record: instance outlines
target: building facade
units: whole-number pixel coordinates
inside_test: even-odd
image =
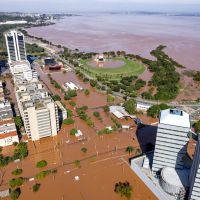
[[[3,98],[0,98],[0,147],[8,146],[13,144],[15,142],[19,143],[19,140],[15,124],[13,117],[13,114],[10,102],[5,99],[4,96],[2,83],[0,80],[0,96]]]
[[[48,94],[48,92],[44,89],[42,84],[38,81],[37,81],[31,80],[33,81],[19,81],[15,83],[16,92],[16,96],[20,113],[24,122],[25,129],[27,134],[33,141],[38,140],[45,137],[58,135],[57,134],[59,127],[58,114],[58,110],[57,106],[52,99]]]
[[[24,36],[22,33],[16,30],[13,30],[9,31],[4,34],[6,42],[8,57],[8,63],[14,62],[17,61],[22,61],[26,60],[26,52]]]
[[[183,158],[183,156],[185,156],[187,152],[187,142],[189,141],[188,134],[190,130],[190,115],[185,112],[180,110],[172,109],[169,109],[161,111],[160,116],[160,121],[159,123],[157,132],[155,150],[153,160],[152,170],[154,174],[159,174],[161,170],[165,167],[169,167],[177,169],[183,169],[184,165]]]
[[[200,137],[198,137],[198,140],[197,145],[195,151],[195,153],[192,165],[190,172],[189,183],[190,181],[190,187],[189,198],[187,199],[192,200],[199,200],[200,198]]]

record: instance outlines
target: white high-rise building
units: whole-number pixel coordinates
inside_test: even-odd
[[[193,161],[192,166],[190,171],[190,175],[189,179],[190,185],[189,198],[187,199],[192,200],[199,200],[200,198],[200,137],[198,137],[198,141],[197,144]]]
[[[180,110],[174,109],[169,109],[161,111],[160,116],[160,121],[158,127],[156,139],[155,151],[154,153],[152,170],[155,174],[160,172],[164,167],[168,167],[177,169],[181,169],[184,167],[183,156],[185,156],[187,152],[187,142],[189,141],[188,134],[190,130],[191,127],[190,122],[190,115],[185,112]]]
[[[4,34],[6,42],[7,48],[8,58],[8,62],[9,64],[16,61],[22,61],[27,60],[26,57],[26,52],[24,36],[22,33],[16,30],[13,30],[9,31]]]
[[[18,107],[24,123],[25,130],[29,137],[33,140],[38,140],[45,137],[58,135],[57,134],[59,127],[58,114],[58,110],[57,106],[52,99],[48,94],[48,93],[43,87],[43,86],[38,80],[34,81],[35,80],[29,81],[20,81],[18,80],[15,84],[17,103],[18,101]]]

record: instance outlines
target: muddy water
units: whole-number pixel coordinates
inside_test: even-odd
[[[78,48],[84,51],[95,51],[100,52],[112,50],[124,50],[131,53],[139,54],[148,58],[152,58],[148,53],[157,46],[161,44],[168,46],[167,53],[181,63],[192,69],[199,69],[200,57],[199,58],[200,46],[200,28],[199,17],[192,17],[156,15],[146,15],[128,14],[124,15],[120,14],[115,15],[105,14],[83,14],[85,15],[67,18],[57,21],[55,25],[44,27],[39,27],[28,29],[29,33],[36,36],[41,36],[55,43],[65,45],[73,49]]]
[[[103,62],[100,62],[92,61],[88,63],[89,65],[95,68],[117,68],[122,67],[125,63],[125,62],[117,60],[115,61],[111,60],[107,60]]]

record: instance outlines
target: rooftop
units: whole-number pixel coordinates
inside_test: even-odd
[[[173,109],[169,109],[161,111],[160,116],[160,122],[161,124],[165,124],[169,125],[178,126],[182,127],[189,128],[191,127],[190,122],[190,118],[189,114],[181,110]]]
[[[0,120],[2,120],[9,119],[13,117],[13,114],[11,106],[9,102],[7,101],[3,102],[0,102]]]
[[[44,89],[42,84],[38,81],[37,82],[33,81],[25,81],[21,82],[18,82],[16,85],[16,92],[19,99],[24,108],[24,109],[35,106],[37,110],[38,109],[44,107],[45,107],[45,105],[51,102],[52,102],[52,100],[47,91]]]

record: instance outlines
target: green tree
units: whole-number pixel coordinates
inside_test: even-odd
[[[126,149],[126,153],[127,152],[130,154],[134,151],[134,147],[130,146],[129,145]]]
[[[24,179],[21,177],[17,178],[16,179],[14,178],[9,181],[9,184],[11,188],[19,187],[20,186],[24,183]]]
[[[46,160],[42,160],[38,162],[37,161],[36,167],[38,168],[42,168],[46,166],[48,165],[46,164],[48,164]]]
[[[59,95],[55,95],[52,97],[54,101],[61,101],[61,97]]]
[[[107,106],[107,105],[103,107],[104,112],[109,112],[110,111],[109,106]]]
[[[160,104],[158,105],[154,105],[150,107],[147,111],[147,115],[152,117],[155,118],[159,116],[161,110],[164,110],[170,108],[168,105],[164,104]]]
[[[130,99],[126,101],[125,100],[124,106],[125,110],[130,114],[131,114],[131,115],[136,113],[136,101],[134,99]]]
[[[19,159],[24,158],[28,156],[28,151],[27,144],[24,142],[20,142],[16,147],[16,149],[14,151],[14,157],[13,155],[14,159]]]
[[[100,117],[100,113],[96,111],[94,112],[93,113],[93,117],[94,115],[97,119],[98,118]]]
[[[90,80],[90,84],[93,88],[94,87],[97,85],[97,81],[95,80]]]
[[[75,121],[73,119],[69,118],[64,120],[63,119],[63,124],[70,125],[70,124],[74,124]]]
[[[12,200],[17,200],[19,197],[21,193],[21,192],[20,188],[18,188],[14,190],[10,190],[9,195]]]
[[[23,173],[23,170],[21,169],[14,169],[16,170],[12,171],[12,174],[16,176],[17,176]]]
[[[69,104],[74,107],[76,106],[76,103],[74,101],[70,101]]]
[[[196,132],[200,133],[200,119],[197,123],[196,122],[194,127]]]
[[[55,82],[54,86],[55,86],[56,89],[61,89],[61,87],[59,83]]]
[[[17,128],[19,129],[23,126],[23,122],[21,116],[16,116],[14,119],[15,123]]]
[[[85,147],[81,148],[81,151],[84,153],[88,152],[87,151],[87,149],[88,148]]]
[[[84,94],[88,96],[90,93],[91,92],[87,89],[85,89],[84,92]]]
[[[33,190],[33,192],[37,192],[40,188],[41,184],[35,183],[37,184],[34,184],[32,188]]]
[[[108,95],[107,98],[107,102],[109,102],[110,103],[115,101],[115,97],[111,95]]]
[[[125,197],[129,200],[131,199],[132,189],[132,187],[129,182],[125,181],[127,182],[120,182],[115,184],[115,188],[114,190],[118,195],[119,193],[121,197]]]
[[[80,168],[81,167],[80,160],[76,160],[75,159],[74,164],[77,168]]]
[[[77,134],[77,129],[74,128],[70,130],[70,135],[74,136],[75,135]]]

